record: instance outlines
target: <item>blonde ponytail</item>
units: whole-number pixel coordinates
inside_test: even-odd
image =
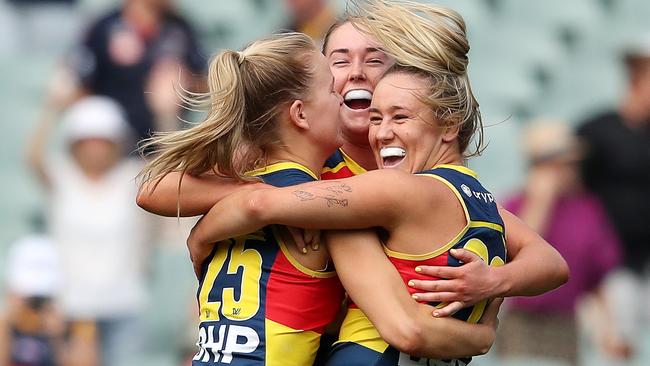
[[[283,107],[294,100],[306,96],[312,75],[311,63],[307,56],[318,51],[309,37],[299,33],[287,33],[277,35],[255,42],[240,52],[229,50],[221,51],[210,63],[208,73],[209,92],[204,94],[191,94],[182,97],[189,105],[207,108],[207,114],[203,122],[181,131],[156,134],[142,145],[142,151],[149,150],[154,157],[145,167],[140,175],[144,182],[157,181],[173,170],[196,176],[209,171],[240,180],[250,180],[244,173],[254,167],[256,161],[274,144],[279,142],[276,131],[276,121]]]

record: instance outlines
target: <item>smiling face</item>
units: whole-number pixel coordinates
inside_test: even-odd
[[[379,168],[394,168],[413,173],[429,169],[440,163],[447,146],[455,140],[455,134],[440,126],[439,122],[434,116],[432,109],[421,101],[416,95],[426,93],[429,82],[420,76],[399,72],[386,75],[379,83],[376,88],[370,109],[369,141],[374,153]]]
[[[335,79],[335,90],[343,96],[345,102],[341,110],[341,117],[345,135],[365,142],[367,137],[368,127],[368,110],[376,84],[384,73],[393,62],[391,58],[381,51],[378,46],[361,33],[355,29],[351,23],[347,22],[335,29],[330,35],[324,52]]]

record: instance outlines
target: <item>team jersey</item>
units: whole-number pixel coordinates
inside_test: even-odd
[[[321,173],[321,179],[326,180],[339,179],[351,177],[366,172],[366,170],[353,160],[339,148],[338,150],[327,159]]]
[[[440,165],[432,169],[417,174],[441,181],[456,195],[465,213],[467,225],[458,233],[456,237],[436,250],[426,254],[412,254],[397,252],[384,247],[385,252],[402,277],[405,283],[412,279],[432,280],[432,278],[415,272],[415,267],[420,265],[459,266],[463,264],[449,254],[449,250],[455,248],[464,248],[475,253],[491,266],[500,266],[505,264],[506,254],[504,224],[493,197],[479,182],[474,172],[464,167],[452,165]],[[433,360],[415,357],[401,353],[384,341],[367,317],[354,304],[350,305],[341,329],[339,339],[326,365],[333,366],[373,365],[378,366],[412,365],[461,366],[468,364],[472,358],[447,360]],[[458,312],[453,317],[474,323],[479,322],[488,301],[482,301]],[[406,286],[412,294],[417,291],[413,288]],[[442,306],[434,302],[434,306]]]
[[[290,365],[303,366],[312,364],[318,349],[320,338],[325,326],[334,320],[343,298],[343,289],[334,271],[314,271],[300,264],[290,253],[280,234],[280,227],[269,226],[257,232],[217,243],[213,251],[203,264],[197,296],[200,308],[199,351],[193,359],[192,365]],[[317,180],[316,176],[305,167],[295,163],[277,163],[249,173],[261,178],[265,183],[281,187]]]

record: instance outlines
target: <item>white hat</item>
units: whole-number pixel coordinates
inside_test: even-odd
[[[43,235],[30,235],[19,240],[12,245],[7,258],[6,275],[8,289],[21,296],[39,296],[50,297],[55,295],[59,289],[61,277],[58,253],[51,239]]]
[[[541,118],[533,121],[526,125],[523,132],[523,143],[524,151],[529,161],[533,163],[545,161],[551,159],[559,158],[580,159],[581,148],[570,126],[565,122],[561,120]]]
[[[83,139],[94,138],[104,138],[119,143],[124,143],[130,136],[130,128],[126,121],[123,109],[114,101],[111,98],[99,96],[90,96],[82,99],[71,106],[66,112],[63,117],[64,135],[69,144]]]

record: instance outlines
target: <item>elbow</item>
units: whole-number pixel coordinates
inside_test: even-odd
[[[493,329],[492,333],[491,338],[482,343],[478,345],[476,354],[472,356],[479,356],[487,354],[491,349],[494,342],[496,338],[496,333]]]
[[[560,261],[558,271],[558,287],[568,282],[568,281],[570,277],[570,270],[568,265],[564,258],[560,256]]]
[[[412,355],[419,355],[422,349],[425,345],[424,338],[424,329],[412,319],[396,322],[395,326],[387,332],[389,334],[381,334],[385,341],[401,352]]]
[[[145,184],[140,188],[136,197],[136,204],[141,208],[149,212],[156,214],[162,214],[156,204],[157,203],[153,196],[153,190],[149,186]]]
[[[140,188],[136,197],[136,203],[139,207],[148,211],[151,205],[150,195],[147,189],[144,186]]]
[[[264,190],[257,189],[250,192],[244,200],[242,207],[244,215],[251,221],[258,223],[263,226],[268,224],[268,218],[270,211],[270,205],[268,195],[264,194]]]
[[[552,286],[549,290],[555,289],[568,282],[570,274],[570,270],[568,265],[566,261],[558,251],[554,248],[552,248],[554,256],[554,261],[549,263],[555,263],[555,266],[552,266],[553,270],[552,277],[553,279]]]

